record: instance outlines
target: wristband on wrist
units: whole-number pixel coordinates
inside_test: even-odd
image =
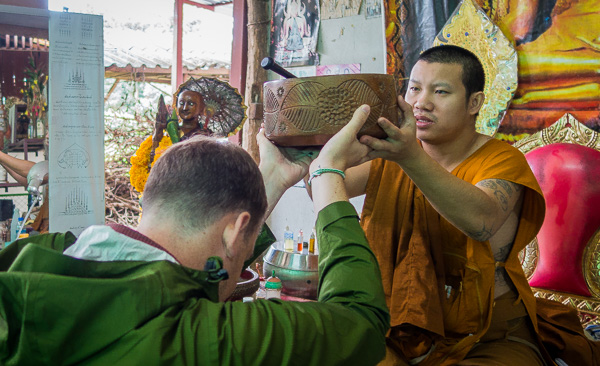
[[[315,178],[325,173],[335,173],[340,175],[344,180],[345,178],[345,173],[341,170],[330,168],[320,168],[311,173],[309,178],[308,181],[308,186],[311,186],[311,181]]]

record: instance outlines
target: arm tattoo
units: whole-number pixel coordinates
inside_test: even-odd
[[[466,234],[470,237],[478,241],[482,241],[482,242],[487,240],[492,236],[491,232],[491,228],[486,228],[485,224],[484,222],[482,230],[476,231],[470,231]]]
[[[505,262],[509,255],[511,248],[512,250],[513,243],[509,243],[493,251],[494,259],[498,262]],[[504,285],[510,283],[510,279],[504,267],[497,266],[495,270],[495,279],[496,285]]]
[[[512,196],[512,192],[511,185],[505,181],[501,180],[496,180],[497,184],[501,186],[506,192],[508,194],[508,198]]]
[[[503,211],[507,211],[508,209],[508,201],[507,197],[500,191],[498,190],[494,192],[494,194],[495,196],[500,203],[503,210]]]
[[[495,250],[494,255],[494,259],[499,262],[503,262],[507,259],[513,244],[509,243]]]
[[[477,183],[478,186],[483,187],[490,189],[494,191],[494,195],[504,211],[508,211],[509,199],[513,193],[513,189],[518,192],[520,188],[520,185],[511,183],[500,179],[488,179]]]
[[[485,180],[480,182],[479,181],[478,185],[495,190],[497,189],[497,186],[494,180]]]
[[[495,280],[496,286],[498,286],[507,285],[511,283],[510,277],[508,275],[504,267],[497,267],[495,270]]]

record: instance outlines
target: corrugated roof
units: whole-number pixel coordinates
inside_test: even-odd
[[[104,26],[105,52],[104,67],[114,66],[118,67],[149,68],[170,69],[173,55],[173,27],[170,22],[150,23],[133,22],[125,23],[105,18]],[[191,7],[184,12],[183,39],[183,66],[189,70],[200,69],[229,69],[231,57],[233,17]]]
[[[104,58],[104,67],[114,66],[121,67],[131,66],[135,68],[162,68],[167,69],[171,67],[173,51],[171,49],[159,48],[138,48],[134,47],[127,49],[120,48],[105,43]],[[229,69],[230,63],[212,59],[198,55],[189,55],[183,59],[183,66],[190,70],[198,69],[219,68]]]

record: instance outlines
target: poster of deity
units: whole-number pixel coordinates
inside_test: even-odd
[[[314,65],[318,64],[318,56],[316,52],[318,30],[320,23],[320,9],[318,0],[274,0],[271,28],[271,33],[270,56],[274,58],[276,62],[284,66],[299,66]]]

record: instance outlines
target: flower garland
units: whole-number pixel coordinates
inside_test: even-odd
[[[136,152],[131,158],[130,181],[132,185],[138,192],[143,193],[144,188],[149,174],[150,153],[152,149],[152,136],[150,136],[140,144],[140,146]],[[163,137],[155,151],[155,155],[151,165],[152,167],[154,164],[164,151],[172,145],[171,138],[167,135]]]

